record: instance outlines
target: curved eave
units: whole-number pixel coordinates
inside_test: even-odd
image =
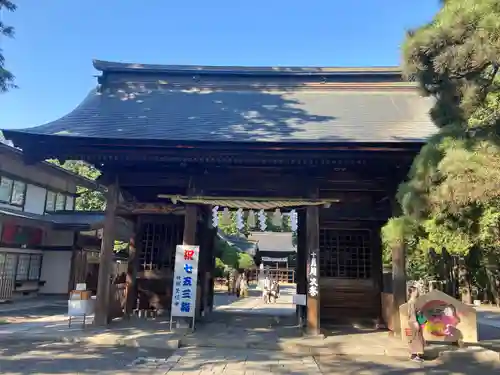
[[[397,67],[268,67],[222,66],[180,65],[163,65],[132,63],[124,63],[99,60],[93,60],[93,65],[95,69],[105,73],[152,73],[175,74],[217,75],[240,75],[263,76],[322,76],[326,77],[333,76],[381,76],[396,77],[401,79],[402,75],[401,69]]]
[[[213,141],[193,141],[146,139],[134,139],[104,138],[81,136],[57,135],[51,135],[31,133],[27,131],[2,130],[7,138],[21,147],[26,143],[32,145],[34,141],[39,144],[45,144],[51,147],[56,143],[64,141],[67,147],[79,146],[116,147],[122,147],[139,149],[147,147],[185,149],[223,150],[242,149],[258,151],[258,150],[281,151],[293,150],[300,151],[357,151],[361,152],[382,151],[418,151],[427,141],[422,139],[417,139],[413,141],[367,142],[323,142],[319,141],[293,142],[266,142],[241,141],[235,142]]]

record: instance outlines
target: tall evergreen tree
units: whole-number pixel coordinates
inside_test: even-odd
[[[408,180],[400,185],[397,196],[403,216],[391,219],[383,230],[384,241],[388,248],[403,235],[409,248],[409,255],[431,249],[439,253],[444,250],[461,258],[469,256],[471,250],[480,249],[485,259],[498,256],[500,245],[498,238],[500,223],[500,151],[499,143],[500,123],[500,79],[498,73],[500,62],[500,2],[496,0],[447,0],[431,22],[415,30],[409,32],[403,48],[403,69],[407,77],[418,81],[424,95],[434,97],[435,103],[429,114],[440,131],[428,141],[414,161],[408,176]]]

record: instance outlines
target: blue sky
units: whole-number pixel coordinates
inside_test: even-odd
[[[0,128],[15,128],[36,126],[63,116],[77,106],[95,84],[96,71],[92,68],[92,59],[161,64],[337,66],[375,66],[398,65],[400,60],[400,46],[406,30],[430,20],[438,8],[439,0],[352,0],[348,1],[332,0],[265,0],[239,1],[235,0],[189,1],[147,0],[143,1],[117,0],[14,0],[20,8],[14,14],[3,13],[3,22],[16,27],[16,39],[1,41],[8,67],[16,76],[19,89],[0,95]]]

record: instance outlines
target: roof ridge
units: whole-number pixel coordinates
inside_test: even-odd
[[[209,74],[224,74],[279,75],[283,76],[290,75],[336,75],[340,74],[347,75],[402,75],[401,67],[393,66],[350,67],[346,67],[282,66],[234,66],[200,65],[175,65],[147,64],[105,61],[95,59],[92,64],[98,71],[119,73],[132,72],[155,73],[186,73]]]

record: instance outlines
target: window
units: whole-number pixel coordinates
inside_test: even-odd
[[[15,181],[14,180],[13,185],[11,200],[11,204],[21,206],[24,204],[26,189],[26,184],[20,181]]]
[[[45,210],[47,212],[52,212],[55,210],[56,200],[56,193],[51,191],[47,191],[46,199]]]
[[[57,193],[56,197],[55,210],[58,211],[63,210],[65,209],[66,197],[66,196],[61,193]]]
[[[42,259],[42,254],[20,254],[18,258],[17,268],[15,277],[16,281],[28,281],[37,280],[40,278],[40,274]]]
[[[320,231],[320,244],[319,248],[320,252],[319,260],[320,272],[320,277],[335,278],[364,279],[370,279],[372,271],[370,232],[363,230],[339,230],[322,228]]]
[[[0,201],[7,203],[10,203],[10,199],[12,191],[13,184],[13,180],[3,177],[1,177],[0,184]]]
[[[72,210],[76,209],[74,208],[75,198],[72,196],[67,196],[66,199],[66,210],[74,211]]]
[[[30,254],[22,254],[20,255],[19,255],[17,268],[16,275],[16,280],[27,280],[28,278],[30,262]]]
[[[2,176],[0,180],[0,200],[1,202],[13,205],[20,206],[24,205],[26,190],[26,185],[24,182],[10,179]]]
[[[42,261],[42,255],[38,255],[35,254],[31,255],[31,256],[28,275],[28,279],[31,280],[38,280],[40,276],[41,265]]]

